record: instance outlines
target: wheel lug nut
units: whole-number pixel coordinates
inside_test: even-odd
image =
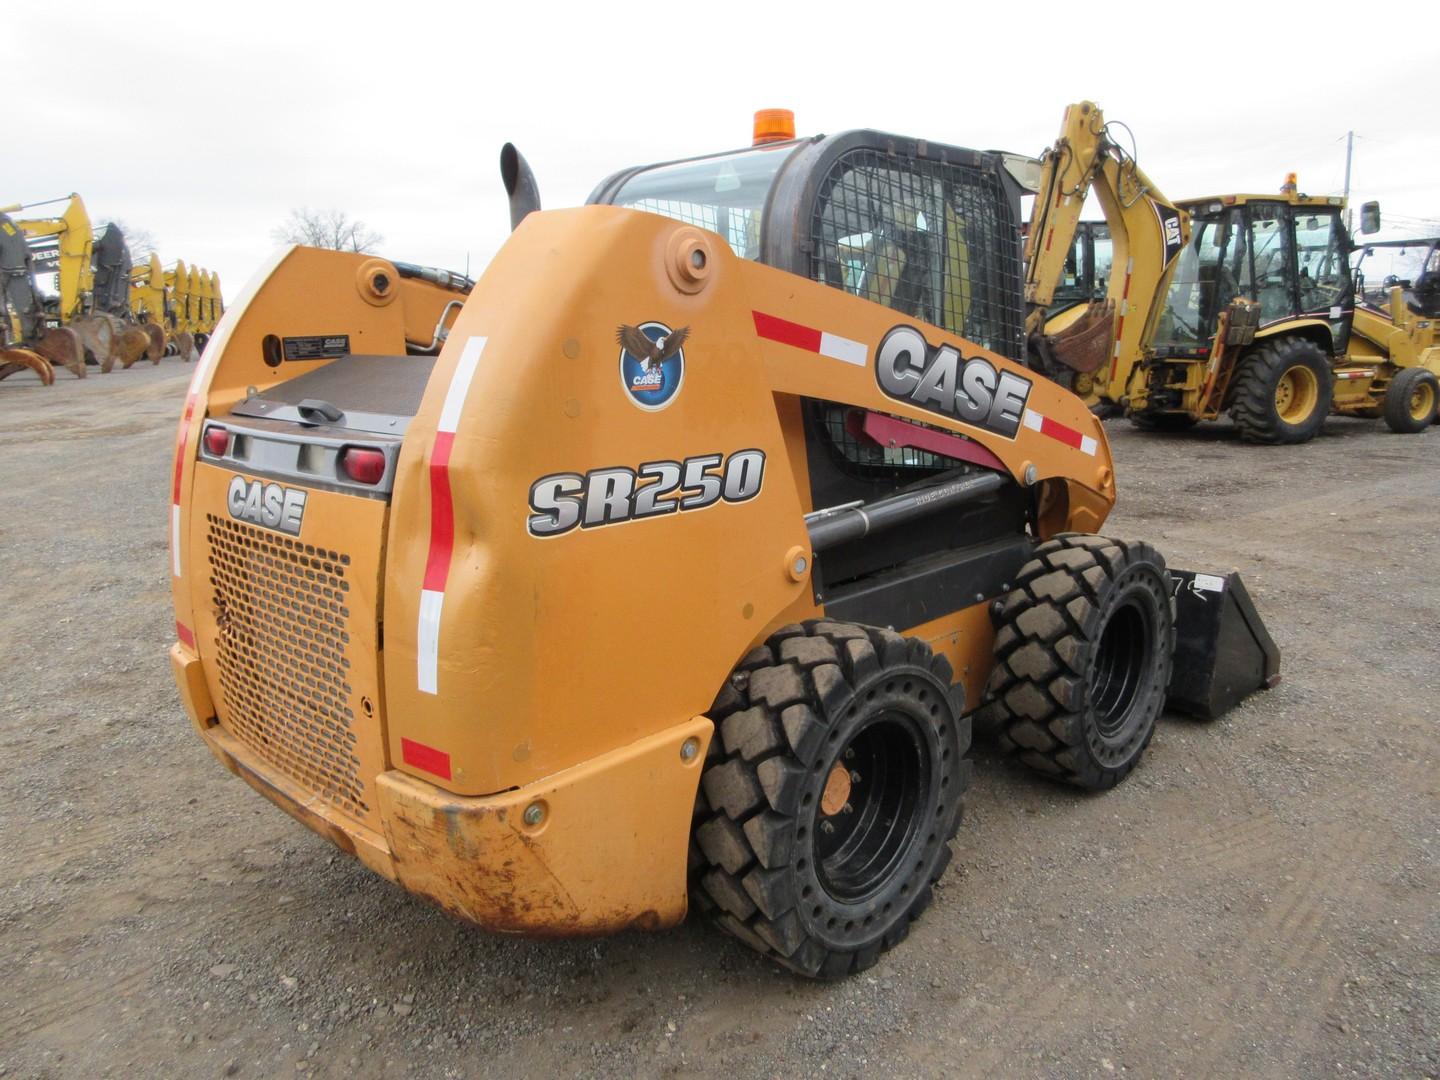
[[[832,823],[828,821],[822,821],[819,826],[822,831],[828,834],[833,833],[834,827]]]
[[[862,778],[860,772],[852,770],[850,773],[850,778],[852,783],[856,784],[860,783]]]

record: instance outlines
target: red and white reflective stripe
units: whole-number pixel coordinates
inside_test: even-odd
[[[1079,431],[1027,408],[1023,417],[1024,426],[1081,451],[1090,456],[1096,456],[1098,449],[1098,442],[1095,438],[1085,435]]]
[[[438,694],[438,656],[440,624],[445,590],[454,545],[454,516],[449,471],[449,461],[464,403],[487,339],[479,336],[468,338],[447,390],[430,456],[431,523],[429,549],[420,599],[417,639],[417,686],[422,693]]]
[[[752,311],[757,335],[763,338],[785,344],[858,366],[865,366],[868,360],[868,346],[863,343],[757,311]]]
[[[1119,316],[1116,323],[1115,336],[1110,373],[1111,381],[1115,378],[1120,351],[1125,317],[1128,311],[1128,297],[1134,263],[1132,258],[1127,259]]]
[[[198,389],[206,369],[211,350],[207,348],[205,357],[198,361],[190,382],[177,438],[172,489],[171,528],[172,572],[174,577],[179,578],[182,572],[181,559],[181,493],[183,472],[192,421],[198,398]]]
[[[1350,379],[1371,378],[1376,374],[1372,368],[1371,370],[1363,370],[1345,371],[1337,372],[1335,377],[1339,379],[1352,380]]]

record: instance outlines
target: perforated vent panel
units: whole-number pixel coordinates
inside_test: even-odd
[[[218,630],[218,673],[225,706],[222,717],[234,735],[274,768],[351,816],[365,821],[372,813],[357,745],[349,658],[348,555],[307,544],[228,519],[207,514],[210,576]]]

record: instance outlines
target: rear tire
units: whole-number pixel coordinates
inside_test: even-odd
[[[1018,576],[1016,588],[1002,601],[995,644],[996,662],[989,679],[983,724],[998,732],[1001,748],[1042,774],[1094,791],[1113,787],[1135,767],[1149,742],[1166,697],[1174,645],[1174,587],[1162,557],[1146,543],[1127,543],[1089,534],[1063,534],[1041,544]]]
[[[910,922],[925,909],[950,857],[949,845],[961,818],[961,796],[970,779],[970,726],[952,697],[950,665],[924,642],[886,630],[821,620],[783,627],[742,663],[710,710],[717,727],[700,785],[691,850],[693,906],[712,912],[719,926],[746,944],[806,977],[835,978],[865,969],[907,936]]]
[[[1229,411],[1243,439],[1250,442],[1274,444],[1296,444],[1311,440],[1319,433],[1333,403],[1334,371],[1323,350],[1308,339],[1290,336],[1267,341],[1240,360]]]
[[[1421,433],[1435,421],[1440,400],[1440,381],[1435,374],[1424,368],[1411,367],[1401,369],[1393,379],[1386,391],[1383,403],[1383,418],[1393,432],[1407,434]]]

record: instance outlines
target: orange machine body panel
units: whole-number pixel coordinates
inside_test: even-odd
[[[361,809],[316,794],[296,766],[269,786],[269,797],[309,806],[308,825],[367,845],[366,862],[446,908],[498,930],[538,934],[666,925],[684,917],[685,853],[699,768],[712,726],[704,714],[738,660],[778,626],[821,614],[805,520],[810,505],[799,404],[801,397],[844,403],[969,439],[1017,483],[1035,491],[1039,532],[1097,530],[1115,500],[1111,458],[1102,427],[1077,398],[1022,366],[898,312],[734,255],[718,235],[647,213],[603,206],[531,214],[521,224],[463,303],[398,451],[388,511],[380,501],[314,490],[299,535],[292,538],[306,552],[349,554],[348,649],[366,652],[345,683],[359,771],[375,801]],[[226,473],[197,462],[196,439],[205,417],[223,419],[250,387],[271,385],[292,373],[266,366],[266,335],[349,334],[352,352],[403,354],[405,340],[424,342],[452,299],[440,289],[406,295],[398,305],[367,298],[364,258],[299,248],[287,252],[232,306],[212,338],[181,425],[174,518],[177,681],[197,723],[223,761],[264,781],[279,758],[237,737],[217,636],[226,632],[207,564],[210,530],[226,515]],[[970,708],[979,703],[991,648],[986,601],[908,627],[953,661]],[[999,402],[988,427],[935,409],[974,361],[1025,396]],[[656,356],[650,365],[683,364],[657,408],[646,378],[654,377],[616,339],[648,327]],[[657,357],[677,334],[675,357]]]

